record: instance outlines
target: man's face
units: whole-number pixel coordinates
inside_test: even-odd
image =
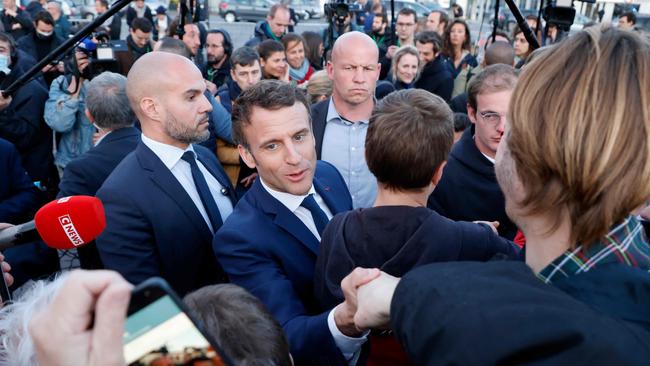
[[[102,14],[107,10],[104,6],[100,1],[96,1],[95,4],[95,9],[98,14]]]
[[[409,15],[399,14],[397,17],[396,28],[396,32],[400,40],[406,40],[411,39],[414,35],[416,27],[415,19],[413,15]]]
[[[136,0],[135,3],[135,5],[136,7],[141,9],[144,8],[145,5],[145,1],[143,0]]]
[[[618,24],[621,29],[632,29],[633,27],[633,23],[626,17],[628,16],[621,16],[618,21]]]
[[[327,65],[328,76],[333,82],[333,94],[348,103],[353,105],[362,104],[374,96],[375,87],[380,73],[380,66],[378,63],[378,52],[376,47],[373,43],[372,49],[368,43],[356,42],[350,42],[350,47],[346,47],[345,52],[338,52]]]
[[[383,22],[383,18],[380,16],[374,16],[372,24],[372,31],[376,33],[382,34],[384,31],[386,26]]]
[[[436,12],[432,12],[428,15],[427,19],[425,27],[426,27],[426,30],[431,31],[437,32],[439,31],[440,19],[440,13]]]
[[[46,6],[46,10],[48,11],[55,21],[58,21],[61,15],[61,11],[58,6],[53,3],[48,3]]]
[[[204,94],[206,86],[200,71],[192,65],[183,64],[174,71],[169,77],[169,82],[165,83],[163,89],[160,93],[160,104],[164,110],[163,128],[166,134],[174,140],[184,144],[188,144],[205,141],[209,137],[208,124],[208,117],[213,108]]]
[[[3,0],[3,5],[5,9],[14,9],[16,4],[15,1],[16,0]]]
[[[231,76],[234,82],[244,91],[248,89],[255,84],[260,81],[262,76],[261,69],[259,62],[255,60],[253,65],[235,65],[231,70]]]
[[[146,45],[150,43],[151,36],[151,32],[143,32],[142,30],[138,29],[134,30],[130,28],[130,34],[133,40],[137,47],[142,48],[146,46]]]
[[[206,46],[207,60],[209,64],[216,64],[222,61],[225,56],[224,39],[223,35],[219,33],[208,33],[206,40]]]
[[[293,106],[274,110],[267,110],[254,106],[249,125],[242,129],[249,147],[238,146],[240,155],[246,164],[251,168],[256,168],[261,179],[271,188],[277,191],[298,195],[303,195],[307,193],[312,185],[316,162],[315,141],[311,129],[308,111],[302,103],[296,102]]]
[[[290,23],[290,12],[282,9],[278,9],[276,12],[274,17],[267,16],[267,21],[270,27],[271,32],[277,37],[282,37],[286,32]]]
[[[54,28],[53,26],[42,21],[38,21],[35,26],[36,31],[44,35],[48,34],[52,35]]]
[[[304,44],[300,41],[290,42],[286,51],[286,58],[288,63],[291,67],[295,69],[299,69],[303,64],[305,59]]]
[[[421,67],[423,67],[428,63],[434,60],[436,56],[433,49],[433,44],[431,43],[424,43],[416,42],[416,47],[419,53],[419,55],[421,63]]]
[[[11,66],[11,48],[9,43],[4,41],[0,40],[0,55],[3,55],[7,57],[8,61],[8,66]]]
[[[492,158],[494,158],[505,129],[506,117],[512,93],[512,89],[503,91],[477,95],[477,108],[475,111],[468,103],[468,115],[470,119],[475,125],[475,135],[474,139],[477,147],[482,153]]]
[[[185,24],[184,29],[185,33],[182,40],[190,50],[192,56],[196,56],[197,52],[200,47],[200,35],[198,27],[196,24]]]
[[[262,59],[262,66],[264,73],[264,77],[270,78],[281,79],[285,75],[288,66],[286,60],[286,56],[284,52],[274,52],[265,60]]]

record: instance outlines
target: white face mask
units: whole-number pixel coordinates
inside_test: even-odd
[[[0,54],[0,72],[5,73],[3,74],[8,75],[10,72],[11,71],[9,67],[9,56]]]
[[[46,32],[36,31],[38,35],[43,37],[46,38],[52,36],[53,32],[54,33],[53,31],[49,32]]]

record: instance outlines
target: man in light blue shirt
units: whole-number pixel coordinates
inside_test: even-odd
[[[349,32],[338,38],[333,48],[331,60],[327,65],[328,76],[333,82],[333,92],[331,98],[312,106],[313,126],[316,142],[316,148],[319,159],[329,162],[337,168],[343,177],[351,194],[354,208],[372,207],[376,196],[376,179],[368,169],[365,159],[365,140],[369,119],[374,107],[374,91],[380,73],[379,52],[376,45],[370,37],[360,32]]]

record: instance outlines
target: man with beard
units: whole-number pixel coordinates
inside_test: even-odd
[[[121,72],[123,75],[127,75],[134,62],[143,55],[153,50],[153,45],[151,41],[153,26],[151,22],[145,18],[137,18],[132,21],[129,31],[129,34],[126,39],[128,52],[120,52],[116,54],[121,66]]]
[[[18,48],[31,56],[38,62],[47,55],[54,49],[63,43],[63,39],[54,34],[55,23],[53,17],[46,11],[39,11],[34,18],[34,29],[28,34],[19,39],[17,43]],[[63,72],[63,62],[59,62],[55,64],[46,65],[42,70],[45,81],[48,87],[53,80]]]
[[[215,85],[215,95],[216,93],[216,89],[225,84],[229,79],[231,66],[229,61],[233,51],[232,42],[228,33],[224,30],[209,30],[206,38],[207,64],[203,73],[204,78]]]
[[[132,108],[141,124],[142,134],[140,144],[114,170],[96,194],[104,204],[107,226],[96,243],[105,268],[117,270],[130,282],[136,284],[152,276],[164,277],[180,295],[206,285],[225,281],[226,277],[212,252],[211,243],[215,232],[232,211],[235,201],[234,191],[223,169],[211,151],[195,144],[208,138],[208,115],[213,109],[204,94],[207,87],[199,70],[188,58],[165,52],[152,52],[142,56],[134,64],[127,78],[127,95]]]

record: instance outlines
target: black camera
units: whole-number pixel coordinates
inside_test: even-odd
[[[89,62],[86,68],[79,75],[86,79],[89,80],[95,76],[105,71],[117,72],[119,68],[115,53],[114,45],[111,43],[109,34],[106,32],[94,32],[91,37],[85,38],[80,42],[76,49],[86,55]]]
[[[349,3],[344,0],[335,0],[325,4],[324,7],[324,13],[327,19],[331,21],[340,27],[344,25],[346,17],[350,16],[351,18],[353,13],[358,13],[362,11],[360,4]]]

